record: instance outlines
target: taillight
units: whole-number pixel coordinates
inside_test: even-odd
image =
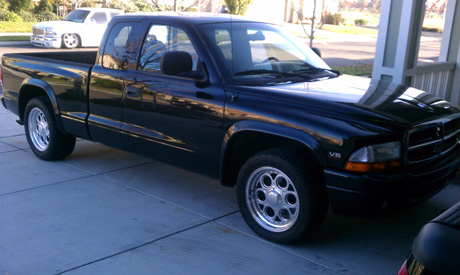
[[[400,270],[399,271],[398,275],[409,275],[407,268],[407,259],[403,264]]]
[[[1,83],[0,83],[2,87],[3,85],[3,73],[1,65],[0,68],[0,79]]]

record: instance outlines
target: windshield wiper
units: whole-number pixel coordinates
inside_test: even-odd
[[[273,74],[280,75],[286,77],[298,77],[307,79],[311,79],[312,78],[308,75],[299,74],[295,73],[285,72],[273,70],[267,70],[261,69],[259,70],[250,70],[239,72],[234,74],[234,76],[245,75],[254,75],[269,74]]]
[[[301,69],[292,71],[295,73],[310,73],[323,72],[325,71],[333,73],[337,75],[338,76],[342,75],[341,74],[339,71],[330,69],[322,68],[310,67],[312,68]]]

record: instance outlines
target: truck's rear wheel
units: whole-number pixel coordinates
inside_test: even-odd
[[[275,242],[284,243],[292,243],[302,239],[315,230],[322,224],[327,214],[328,204],[325,186],[320,176],[320,171],[315,171],[319,166],[291,151],[277,149],[262,152],[252,157],[243,165],[237,180],[237,200],[242,216],[250,228],[260,236]]]
[[[64,47],[70,49],[78,47],[80,42],[79,39],[78,35],[77,35],[73,33],[65,33],[62,37],[62,43]]]
[[[25,108],[25,122],[24,124],[26,137],[30,147],[36,156],[44,160],[59,160],[69,155],[73,151],[76,141],[75,137],[63,135],[59,129],[49,101],[45,96],[31,99]]]

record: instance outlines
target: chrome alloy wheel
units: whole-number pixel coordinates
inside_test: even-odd
[[[78,43],[78,37],[74,34],[71,33],[67,33],[63,35],[63,39],[64,45],[68,48],[73,48],[77,47]]]
[[[47,149],[50,142],[50,133],[47,120],[45,114],[38,108],[33,108],[29,114],[28,123],[29,135],[31,140],[33,144],[36,149],[42,152]]]
[[[261,167],[253,172],[250,176],[247,181],[245,193],[247,205],[250,213],[256,222],[265,229],[274,232],[283,232],[292,227],[298,218],[300,207],[299,197],[296,189],[293,183],[288,176],[278,169],[271,167]]]

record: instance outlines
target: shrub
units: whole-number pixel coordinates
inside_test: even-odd
[[[435,27],[422,27],[423,32],[424,31],[431,32],[439,33],[443,33],[443,29]]]
[[[139,11],[144,12],[151,12],[151,10],[149,6],[149,5],[142,1],[138,0],[139,1],[135,1],[134,3],[137,7]]]
[[[21,11],[20,11],[18,15],[22,18],[24,22],[37,22],[37,17],[34,13],[27,11],[23,10]]]
[[[23,20],[20,16],[13,12],[9,11],[3,11],[1,12],[0,13],[0,21],[18,22],[23,22]]]
[[[357,19],[353,22],[355,22],[355,25],[362,26],[364,26],[368,24],[368,21],[364,19],[360,18],[362,19]]]
[[[51,21],[60,20],[60,17],[54,13],[50,12],[46,12],[38,14],[38,16],[37,20],[40,22],[47,21]]]
[[[334,13],[336,14],[328,13],[324,16],[324,20],[323,18],[325,24],[336,25],[337,25],[341,24],[345,22],[345,20],[340,13]]]

